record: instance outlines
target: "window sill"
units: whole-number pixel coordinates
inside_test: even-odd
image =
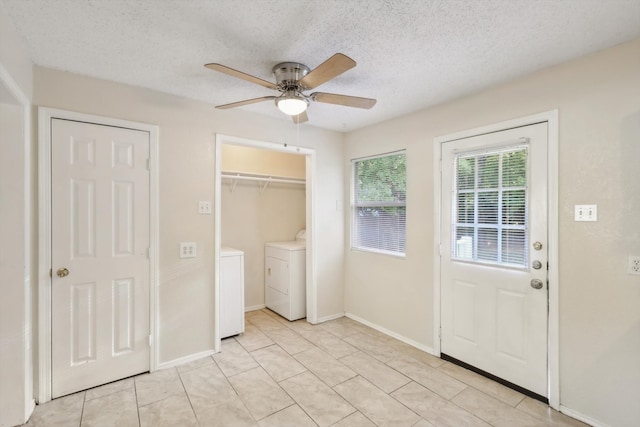
[[[402,253],[368,248],[355,247],[351,247],[351,252],[359,252],[368,253],[387,256],[394,258],[402,259],[406,259],[406,253]]]

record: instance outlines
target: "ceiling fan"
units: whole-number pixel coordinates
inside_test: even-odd
[[[315,92],[308,95],[304,94],[305,91],[315,88],[356,66],[356,62],[342,53],[337,53],[311,71],[306,65],[295,62],[285,62],[275,65],[272,70],[277,83],[273,83],[217,63],[204,64],[207,68],[281,92],[279,96],[265,96],[217,106],[215,108],[224,109],[233,108],[255,103],[273,100],[278,108],[285,114],[292,116],[294,123],[302,123],[309,120],[306,111],[310,101],[367,109],[372,108],[376,103],[375,99],[320,92]]]

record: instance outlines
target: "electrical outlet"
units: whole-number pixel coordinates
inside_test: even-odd
[[[628,259],[628,274],[636,275],[640,275],[640,256],[629,256]]]
[[[198,206],[198,210],[199,214],[206,214],[210,215],[212,213],[211,202],[209,201],[199,201]]]
[[[194,242],[181,242],[180,245],[180,250],[179,257],[182,258],[192,258],[196,257],[196,243]]]

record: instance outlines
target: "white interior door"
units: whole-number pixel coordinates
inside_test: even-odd
[[[51,124],[52,264],[52,397],[57,397],[149,370],[149,248],[150,242],[149,211],[149,176],[148,165],[150,140],[148,132],[52,118]]]
[[[548,319],[547,252],[547,123],[532,125],[444,143],[442,147],[442,182],[441,329],[441,352],[539,395],[547,398],[547,325]]]

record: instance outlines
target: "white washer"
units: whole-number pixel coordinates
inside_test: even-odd
[[[304,229],[297,233],[295,241],[273,242],[265,242],[265,306],[291,321],[306,317],[306,234]]]

